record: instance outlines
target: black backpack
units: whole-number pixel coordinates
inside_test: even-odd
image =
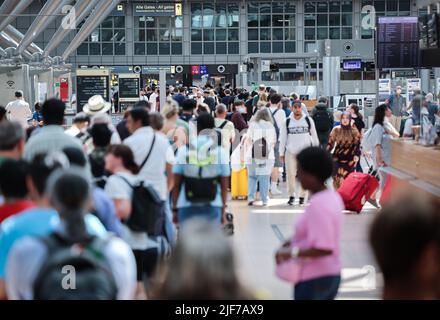
[[[331,120],[329,115],[327,111],[323,109],[320,109],[316,111],[316,112],[312,117],[315,123],[315,125],[317,132],[321,132],[322,133],[330,131],[331,127]]]
[[[109,263],[104,256],[103,251],[111,238],[104,238],[92,237],[87,242],[82,244],[70,242],[57,233],[49,235],[51,236],[39,238],[45,245],[47,249],[47,255],[34,282],[33,291],[35,300],[116,300],[117,296],[117,286]],[[75,273],[72,275],[72,279],[66,279],[69,275],[69,270],[65,266],[71,266]],[[67,288],[62,286],[67,285]]]
[[[253,143],[252,150],[252,159],[259,160],[268,160],[270,151],[268,147],[268,145],[266,140],[264,137],[257,140]]]
[[[224,121],[220,126],[216,128],[217,136],[218,136],[218,140],[217,142],[218,146],[222,146],[222,130],[226,125],[228,122],[229,121],[225,120]]]
[[[162,201],[159,195],[152,185],[146,184],[142,181],[132,184],[124,177],[120,175],[116,175],[119,177],[132,188],[132,195],[131,204],[132,206],[130,215],[124,223],[132,230],[138,232],[145,232],[150,236],[159,236],[164,234],[164,226],[165,222],[164,211],[164,201]],[[154,146],[156,138],[154,134],[151,147],[145,159],[140,167],[140,171],[148,160],[150,156]]]

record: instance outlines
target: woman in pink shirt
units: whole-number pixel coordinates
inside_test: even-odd
[[[328,152],[318,147],[311,147],[304,150],[297,155],[298,167],[297,175],[304,189],[309,190],[312,194],[309,205],[296,224],[293,238],[287,242],[276,252],[276,260],[278,264],[294,258],[299,268],[299,275],[295,283],[294,294],[295,300],[332,300],[336,297],[341,279],[340,242],[344,205],[338,193],[326,187],[325,182],[333,173],[333,160]]]

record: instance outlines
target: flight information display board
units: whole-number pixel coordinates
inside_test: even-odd
[[[139,99],[140,93],[140,81],[139,77],[137,78],[126,78],[120,77],[119,80],[119,97],[120,99],[129,98],[135,98]]]
[[[380,17],[378,21],[377,34],[377,68],[414,68],[419,66],[419,46],[418,23],[418,17]]]
[[[83,108],[88,102],[89,98],[95,95],[101,95],[105,101],[110,102],[109,91],[110,82],[108,70],[77,70],[77,112],[82,112]]]

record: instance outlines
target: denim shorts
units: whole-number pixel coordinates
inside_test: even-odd
[[[188,220],[192,218],[200,218],[205,219],[211,222],[221,224],[221,220],[222,208],[218,207],[214,207],[209,205],[205,205],[201,206],[194,206],[183,208],[178,209],[178,220],[179,224],[181,224]]]

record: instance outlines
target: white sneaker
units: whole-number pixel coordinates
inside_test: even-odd
[[[279,195],[283,193],[280,191],[276,185],[277,184],[272,184],[271,189],[272,196],[273,195]]]

